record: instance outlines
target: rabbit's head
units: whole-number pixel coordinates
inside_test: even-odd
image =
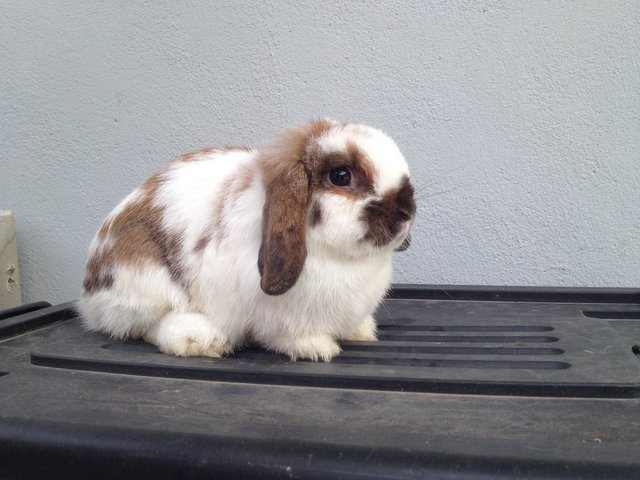
[[[261,154],[260,165],[266,193],[263,215],[263,230],[258,262],[263,292],[272,295],[282,294],[294,285],[303,267],[308,253],[331,262],[348,262],[407,248],[410,237],[410,229],[416,209],[407,163],[393,140],[379,130],[364,125],[339,123],[328,120],[321,120],[283,131]]]

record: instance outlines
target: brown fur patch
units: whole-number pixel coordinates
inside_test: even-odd
[[[106,237],[110,227],[111,223],[110,219],[108,217],[103,223],[100,228],[98,232],[98,239],[103,241]]]
[[[101,289],[108,288],[112,286],[114,279],[109,268],[106,265],[109,261],[105,259],[103,254],[94,253],[89,259],[86,266],[85,275],[83,286],[84,290],[89,293],[92,293]]]
[[[294,165],[299,162],[304,164],[306,170],[310,172],[313,161],[313,152],[307,152],[307,147],[311,144],[312,140],[321,136],[328,131],[334,126],[331,122],[323,120],[316,120],[302,126],[285,130],[276,138],[272,144],[265,148],[259,160],[260,167],[265,181],[265,185],[269,185],[287,170]]]
[[[212,232],[208,231],[206,233],[201,236],[194,246],[194,252],[199,253],[201,253],[207,246],[211,240],[212,236]]]
[[[143,195],[143,199],[152,200],[148,197],[153,197],[158,190],[166,180],[166,170],[162,170],[157,172],[150,177],[140,186],[140,190]]]
[[[388,244],[399,232],[403,222],[411,220],[415,214],[416,208],[414,197],[414,189],[410,182],[408,177],[405,177],[398,188],[388,193],[380,200],[371,201],[364,209],[364,221],[369,229],[364,239],[370,241],[376,246],[381,247]]]
[[[161,225],[163,210],[153,202],[158,189],[164,181],[164,174],[160,172],[149,178],[140,188],[141,196],[123,208],[115,217],[111,218],[108,226],[103,230],[107,222],[100,228],[104,233],[102,240],[106,237],[106,230],[112,236],[113,244],[100,246],[90,257],[87,264],[84,286],[86,291],[91,293],[102,288],[109,288],[113,282],[112,271],[115,265],[128,265],[137,268],[142,268],[150,264],[165,265],[174,281],[182,283],[180,260],[180,254],[182,239],[181,235],[167,232]]]
[[[318,225],[322,220],[322,210],[320,206],[317,202],[314,202],[311,212],[310,219],[310,226],[314,227]]]

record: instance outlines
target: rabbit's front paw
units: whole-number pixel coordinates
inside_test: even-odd
[[[369,316],[359,325],[357,329],[350,334],[345,337],[344,340],[353,341],[371,341],[369,342],[377,341],[377,330],[376,323],[372,316]]]
[[[166,315],[144,335],[145,341],[155,345],[165,354],[180,356],[195,356],[220,357],[230,352],[231,348],[225,337],[204,315],[197,313],[181,313],[171,312]]]
[[[301,360],[323,361],[328,362],[334,357],[340,353],[340,348],[334,339],[328,335],[310,335],[302,337],[285,339],[281,338],[267,343],[266,346],[280,353],[285,354],[290,357],[292,361]]]

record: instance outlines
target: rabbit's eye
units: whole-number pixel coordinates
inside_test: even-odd
[[[329,173],[329,178],[332,184],[341,187],[350,185],[351,179],[351,173],[347,167],[338,167],[332,169]]]

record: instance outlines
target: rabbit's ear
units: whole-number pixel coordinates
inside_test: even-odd
[[[270,295],[279,295],[285,293],[295,284],[302,270],[306,256],[306,227],[309,198],[310,180],[302,160],[278,172],[266,186],[266,198],[263,213],[262,241],[259,252],[258,265],[261,280],[260,285],[263,291]]]

